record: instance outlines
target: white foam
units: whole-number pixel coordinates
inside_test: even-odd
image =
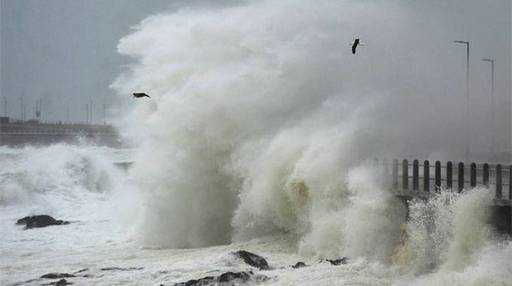
[[[240,5],[211,9],[183,9],[170,14],[159,14],[146,19],[129,35],[120,41],[119,52],[133,58],[134,63],[112,86],[124,98],[135,90],[148,92],[153,98],[134,101],[121,108],[124,115],[119,122],[123,135],[139,145],[130,174],[134,181],[134,189],[143,201],[138,228],[142,245],[151,247],[190,248],[242,242],[262,236],[288,235],[300,254],[307,257],[348,256],[365,261],[376,268],[388,266],[394,278],[396,267],[413,277],[434,271],[451,272],[475,266],[475,253],[492,242],[485,227],[480,228],[471,241],[465,239],[471,224],[482,226],[486,216],[484,191],[458,195],[443,192],[428,203],[419,202],[410,206],[411,220],[404,228],[404,207],[382,184],[384,179],[369,167],[357,167],[360,160],[376,155],[417,154],[429,150],[434,154],[459,154],[458,136],[436,136],[432,134],[459,134],[459,124],[444,124],[446,116],[432,117],[430,108],[445,108],[446,96],[442,100],[436,96],[445,95],[446,87],[438,84],[440,78],[451,78],[448,62],[453,58],[439,51],[435,63],[430,49],[438,49],[438,43],[452,42],[449,29],[424,29],[423,23],[408,13],[414,4],[376,3],[345,1],[250,1]],[[373,42],[355,56],[350,53],[348,46],[356,34]],[[390,46],[389,39],[409,38],[398,46]],[[425,66],[425,75],[416,69],[411,77],[411,66]],[[458,113],[458,109],[446,113],[448,118]],[[410,239],[402,241],[406,232]]]

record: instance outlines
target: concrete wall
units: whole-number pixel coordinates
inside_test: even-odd
[[[63,124],[42,124],[35,122],[15,122],[11,123],[0,123],[0,145],[12,146],[31,145],[45,145],[62,142],[71,143],[77,142],[83,140],[96,144],[117,147],[121,146],[118,135],[114,128],[108,125]]]

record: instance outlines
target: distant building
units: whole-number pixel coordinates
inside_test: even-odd
[[[10,122],[10,118],[5,116],[1,116],[3,117],[0,117],[0,124],[6,124]]]

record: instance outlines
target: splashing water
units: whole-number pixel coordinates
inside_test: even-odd
[[[2,188],[0,195],[0,206],[11,206],[16,207],[40,204],[55,209],[59,209],[59,204],[65,201],[80,201],[84,196],[116,191],[120,188],[123,176],[121,171],[112,164],[112,149],[92,146],[75,146],[63,144],[59,144],[48,147],[27,147],[19,149],[14,149],[3,147],[0,150],[2,165],[0,172],[0,184]]]
[[[414,136],[418,142],[430,142],[430,131],[441,128],[446,134],[457,131],[457,125],[436,124],[438,119],[418,120],[411,129],[411,121],[392,116],[400,110],[403,117],[425,114],[421,104],[408,105],[437,90],[435,82],[444,72],[433,76],[425,75],[421,82],[433,85],[430,91],[411,85],[412,78],[396,80],[394,70],[406,70],[412,55],[427,63],[430,59],[421,52],[411,52],[407,45],[390,49],[383,39],[415,34],[418,23],[407,15],[408,5],[320,1],[258,1],[232,7],[212,9],[183,9],[171,14],[157,15],[144,20],[134,32],[121,40],[118,51],[134,58],[135,64],[112,85],[121,94],[128,94],[133,90],[142,90],[152,95],[152,101],[137,101],[119,123],[124,135],[140,145],[131,173],[144,200],[140,226],[144,246],[190,248],[244,241],[261,236],[286,234],[301,254],[313,257],[341,256],[360,257],[399,268],[405,275],[395,283],[424,283],[413,275],[421,275],[427,281],[475,281],[486,278],[460,274],[480,265],[498,248],[509,254],[509,246],[497,246],[485,224],[488,190],[474,190],[458,196],[446,190],[427,202],[414,202],[410,207],[411,220],[405,225],[405,208],[384,185],[385,179],[370,167],[356,167],[361,159],[375,155],[403,152],[417,153],[421,150],[441,148],[416,144],[406,138]],[[343,52],[355,32],[375,39],[375,49],[381,52],[378,60],[364,55],[356,58]],[[372,24],[352,21],[365,14],[388,28],[383,31],[375,31]],[[416,98],[390,104],[394,94],[408,94],[412,92]],[[449,137],[439,145],[446,146],[440,153],[457,149]],[[496,270],[501,277],[512,277],[507,269]],[[444,41],[444,33],[435,33],[424,38],[440,37]],[[419,36],[418,41],[428,47],[433,45]],[[392,49],[404,57],[391,54]],[[448,278],[460,275],[466,278]]]
[[[155,96],[153,101],[138,104],[121,123],[126,136],[142,144],[133,170],[141,189],[147,193],[146,223],[148,243],[176,247],[189,247],[225,243],[232,238],[246,238],[267,233],[294,232],[301,236],[309,230],[308,208],[340,208],[342,204],[343,175],[359,158],[358,154],[375,154],[382,139],[380,129],[371,125],[383,115],[378,108],[381,96],[367,88],[363,92],[355,90],[353,76],[354,58],[342,58],[340,48],[354,28],[345,18],[364,9],[385,21],[387,16],[378,11],[379,6],[371,7],[325,2],[297,4],[290,2],[263,1],[217,10],[182,10],[170,15],[159,15],[146,19],[135,32],[121,40],[119,47],[120,52],[137,58],[137,62],[129,72],[119,78],[113,85],[121,94],[133,90],[145,90]],[[399,16],[402,10],[396,6],[392,13]]]

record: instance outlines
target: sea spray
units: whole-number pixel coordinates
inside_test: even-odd
[[[427,31],[424,24],[432,22],[418,13],[407,14],[415,4],[377,3],[346,1],[249,1],[239,5],[210,9],[182,9],[173,13],[156,15],[145,20],[129,35],[120,41],[119,51],[135,61],[112,86],[123,96],[139,89],[152,95],[151,100],[133,102],[124,107],[119,125],[124,136],[139,144],[131,174],[143,204],[139,229],[144,246],[186,248],[245,241],[266,235],[288,236],[301,255],[308,257],[346,256],[380,265],[380,269],[401,269],[409,283],[418,274],[466,271],[480,262],[476,256],[491,242],[484,227],[472,242],[466,240],[465,213],[475,214],[470,223],[484,226],[484,204],[471,203],[472,192],[460,195],[443,192],[427,202],[414,201],[409,205],[410,222],[405,222],[405,205],[397,200],[372,168],[358,167],[361,160],[372,156],[415,155],[424,153],[460,155],[460,123],[444,124],[458,116],[457,104],[447,105],[446,83],[453,80],[452,57],[439,43],[451,43],[453,36],[441,18]],[[356,35],[369,41],[356,57],[350,53],[348,45]],[[447,116],[430,116],[435,108],[446,111]],[[432,59],[432,51],[436,51],[439,62]],[[396,39],[410,39],[395,46]],[[463,259],[458,266],[452,259]]]
[[[414,273],[422,273],[435,271],[439,268],[445,271],[459,271],[475,261],[475,256],[484,247],[492,242],[491,230],[489,224],[489,207],[491,203],[492,194],[488,189],[478,188],[460,193],[444,190],[435,194],[428,201],[416,200],[410,202],[409,217],[407,224],[407,240],[402,249],[402,263],[406,263],[406,268]]]
[[[350,170],[347,174],[347,180],[339,187],[345,193],[341,196],[328,198],[324,197],[315,198],[320,201],[316,203],[319,207],[313,210],[310,215],[311,227],[309,232],[302,241],[300,249],[303,254],[324,257],[337,257],[341,256],[358,257],[364,257],[383,262],[387,262],[392,250],[398,239],[400,222],[404,220],[405,209],[389,188],[384,187],[384,180],[382,169],[370,166],[365,164]]]
[[[38,200],[45,200],[47,205],[57,208],[61,200],[78,200],[85,195],[117,191],[122,186],[122,171],[115,167],[109,153],[111,149],[91,146],[78,146],[63,144],[57,144],[46,147],[27,147],[16,149],[3,147],[1,151],[2,167],[0,171],[0,182],[2,189],[0,196],[0,206],[30,204]]]
[[[484,188],[477,188],[472,190],[457,201],[454,207],[454,214],[452,227],[453,237],[446,252],[443,253],[442,260],[443,261],[442,268],[455,271],[463,269],[467,266],[477,261],[476,255],[485,247],[493,243],[492,229],[490,223],[490,207],[494,194],[490,189]]]
[[[323,209],[327,212],[343,203],[341,188],[344,178],[338,174],[344,174],[342,158],[345,151],[344,145],[350,137],[337,127],[314,130],[312,126],[306,126],[311,123],[307,121],[297,127],[286,129],[272,139],[265,152],[252,160],[250,164],[245,163],[245,168],[249,168],[249,175],[241,191],[240,204],[233,221],[236,231],[235,239],[253,237],[273,230],[279,232],[293,232],[300,236],[306,232],[311,220],[310,216],[317,209]]]
[[[496,242],[472,249],[466,253],[471,253],[472,261],[468,264],[469,260],[462,261],[462,265],[457,267],[460,269],[455,271],[443,268],[436,272],[416,279],[412,283],[415,285],[452,285],[456,286],[473,285],[485,286],[490,285],[503,285],[508,286],[512,285],[512,265],[509,260],[512,256],[512,245],[509,240],[504,242]]]
[[[387,263],[399,239],[400,231],[400,225],[405,222],[406,216],[406,207],[389,186],[387,176],[382,167],[375,167],[361,166],[350,171],[348,175],[348,186],[351,196],[345,219],[346,225],[344,232],[347,240],[344,253],[351,257],[363,257]]]
[[[143,227],[147,244],[176,247],[189,247],[215,244],[277,232],[293,232],[302,237],[310,223],[306,209],[328,201],[329,197],[343,196],[341,189],[344,173],[364,154],[380,153],[381,131],[373,125],[374,120],[384,116],[379,110],[383,95],[367,88],[362,93],[352,89],[348,67],[354,58],[344,58],[339,50],[349,32],[338,27],[350,27],[338,13],[348,16],[364,7],[357,5],[350,11],[347,4],[275,2],[267,1],[213,10],[182,10],[170,15],[160,15],[148,18],[131,34],[121,40],[118,50],[137,59],[136,64],[112,85],[119,93],[124,94],[134,89],[146,91],[152,95],[152,101],[139,101],[120,125],[124,135],[141,143],[132,173],[146,200]],[[322,198],[304,202],[296,193],[306,193],[312,198]]]

